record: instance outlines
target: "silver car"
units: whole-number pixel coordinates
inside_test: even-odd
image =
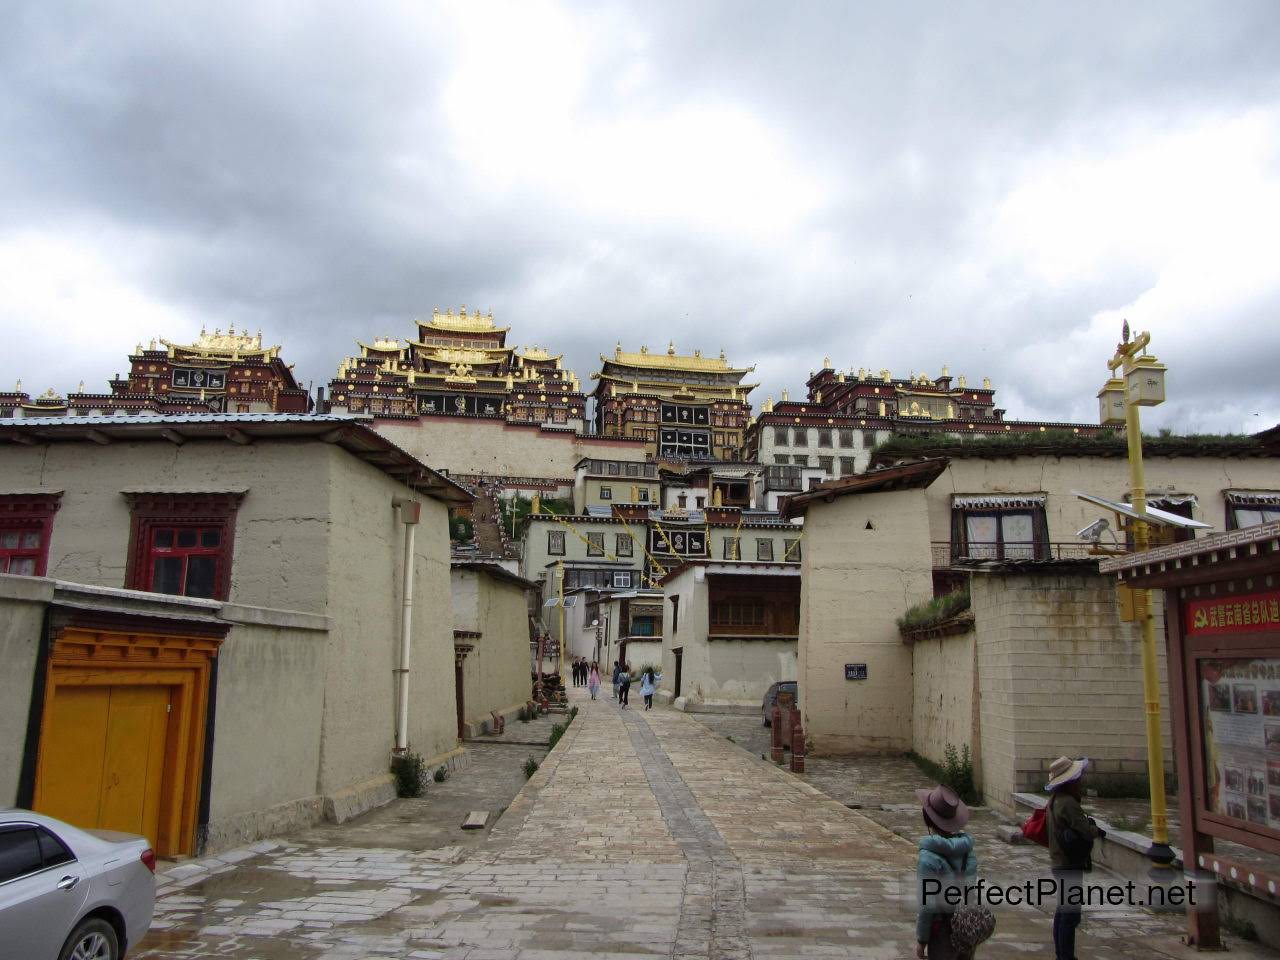
[[[50,817],[25,810],[0,808],[0,960],[117,960],[149,930],[155,899],[155,855],[144,837],[108,831],[84,831]]]

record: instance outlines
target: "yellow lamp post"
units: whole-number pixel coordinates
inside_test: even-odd
[[[1120,344],[1108,365],[1112,375],[1099,393],[1101,423],[1118,423],[1122,412],[1128,448],[1132,508],[1141,515],[1147,511],[1139,407],[1159,405],[1165,398],[1165,366],[1145,352],[1151,335],[1144,331],[1131,341],[1129,326],[1125,320]],[[1171,868],[1173,852],[1169,846],[1161,724],[1161,712],[1155,631],[1150,590],[1136,588],[1133,592],[1134,616],[1141,628],[1143,674],[1152,831],[1152,844],[1146,853],[1157,868]],[[1131,522],[1134,549],[1139,552],[1149,548],[1149,532],[1147,522]]]
[[[565,610],[565,600],[564,587],[565,575],[564,560],[558,562],[556,577],[559,590],[559,604],[558,608],[559,624],[559,647],[558,670],[561,684],[563,688],[565,658],[565,648],[566,642],[565,631],[566,627]]]

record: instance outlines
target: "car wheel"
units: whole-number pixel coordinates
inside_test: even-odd
[[[118,960],[120,955],[117,934],[113,927],[101,918],[92,917],[84,920],[76,927],[66,942],[59,956],[59,960]]]

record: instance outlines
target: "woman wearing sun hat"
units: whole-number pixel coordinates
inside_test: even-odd
[[[973,838],[963,831],[971,812],[953,790],[939,784],[931,789],[915,790],[917,797],[921,802],[924,822],[929,832],[918,840],[919,852],[917,870],[921,894],[916,926],[916,956],[922,960],[951,960],[972,954],[962,954],[952,943],[952,913],[928,908],[942,900],[940,896],[930,897],[928,903],[923,895],[925,880],[934,879],[945,885],[969,881],[976,877],[978,867]]]
[[[1084,776],[1089,764],[1088,758],[1073,759],[1063,756],[1052,762],[1046,790],[1051,794],[1046,810],[1046,823],[1052,872],[1058,882],[1059,902],[1054,917],[1053,932],[1056,960],[1075,960],[1075,945],[1076,931],[1081,921],[1080,906],[1067,905],[1068,891],[1079,889],[1083,881],[1083,873],[1092,870],[1091,854],[1094,841],[1105,834],[1090,817],[1086,816],[1081,805],[1084,788]]]

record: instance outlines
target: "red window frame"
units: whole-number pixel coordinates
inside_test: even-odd
[[[20,541],[15,547],[4,547],[0,538],[0,573],[10,573],[11,561],[15,559],[33,559],[35,563],[31,576],[46,576],[50,540],[54,515],[60,507],[61,492],[45,494],[22,494],[0,495],[0,533],[18,532]],[[33,546],[22,546],[22,534],[36,531],[39,535],[39,543]]]
[[[193,556],[215,556],[216,562],[212,599],[225,600],[229,598],[234,543],[235,517],[244,493],[203,493],[181,494],[159,493],[126,493],[132,512],[130,543],[125,582],[127,588],[154,592],[154,560],[159,556],[183,557],[183,574],[180,578],[184,590],[189,559]],[[178,530],[218,530],[218,547],[201,547],[198,533],[195,546],[176,547]],[[157,547],[157,533],[174,530],[173,546]]]

